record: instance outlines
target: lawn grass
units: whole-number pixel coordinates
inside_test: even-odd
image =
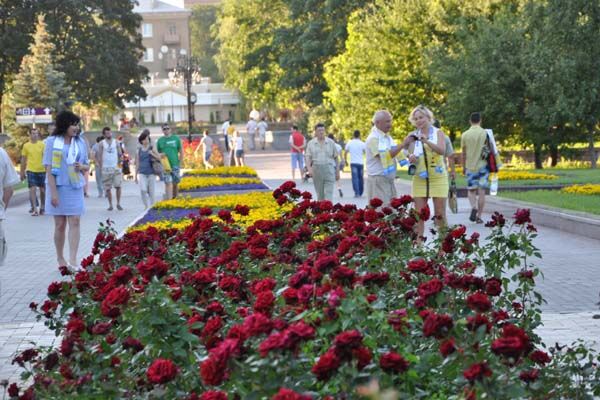
[[[15,191],[20,189],[27,188],[27,181],[22,181],[13,187],[13,191],[14,189]]]
[[[546,180],[500,180],[499,184],[500,188],[504,187],[519,186],[563,185],[574,184],[588,184],[586,183],[600,184],[600,169],[556,169],[549,168],[538,170],[534,169],[524,170],[528,172],[544,174],[558,175],[558,179]],[[466,187],[466,178],[461,175],[457,175],[456,180],[457,187]],[[408,175],[406,170],[399,170],[398,177],[402,179],[413,179]]]
[[[540,205],[545,205],[570,210],[585,212],[600,215],[600,195],[584,195],[565,193],[558,190],[536,190],[524,192],[515,192],[498,190],[498,196],[505,198],[523,201]]]

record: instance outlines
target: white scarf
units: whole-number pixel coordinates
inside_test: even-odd
[[[79,155],[79,146],[77,142],[77,137],[72,137],[67,156],[66,161],[67,165],[71,165],[75,163],[78,155]],[[57,136],[55,139],[53,149],[62,151],[65,144],[64,137],[62,136]]]

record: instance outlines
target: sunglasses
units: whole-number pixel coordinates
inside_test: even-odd
[[[161,129],[164,131],[169,130],[170,130],[170,127],[165,127]]]

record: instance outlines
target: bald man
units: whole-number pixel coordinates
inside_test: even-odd
[[[392,116],[387,110],[378,110],[374,115],[372,120],[373,124],[372,130],[366,141],[367,189],[367,193],[368,199],[378,198],[383,201],[384,205],[389,204],[391,199],[397,196],[394,180],[396,173],[395,157],[401,151],[402,147],[397,145],[389,134],[392,126]]]

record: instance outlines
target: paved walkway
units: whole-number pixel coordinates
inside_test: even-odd
[[[51,281],[62,279],[56,268],[55,253],[52,240],[53,224],[51,217],[31,217],[27,212],[29,206],[27,201],[20,204],[11,204],[7,214],[6,227],[9,244],[9,252],[6,265],[0,269],[0,379],[18,380],[18,369],[10,364],[15,352],[31,347],[31,341],[41,345],[52,345],[56,339],[41,322],[36,322],[34,314],[30,312],[28,305],[33,301],[40,303],[45,299],[47,287]],[[600,277],[598,262],[600,258],[600,242],[546,228],[539,227],[540,236],[536,243],[545,258],[540,263],[546,279],[537,286],[548,302],[544,307],[543,319],[545,326],[537,331],[549,344],[556,342],[569,343],[578,338],[593,340],[600,338],[600,320],[592,319],[593,314],[598,312],[597,306]],[[122,204],[125,210],[108,212],[106,200],[93,197],[87,199],[86,206],[88,210],[82,221],[82,237],[79,254],[81,259],[89,254],[99,223],[109,218],[114,221],[117,231],[121,231],[144,211],[136,185],[129,181],[124,183]],[[247,164],[256,169],[261,177],[270,187],[275,188],[291,176],[289,154],[281,152],[257,152],[247,156]],[[470,223],[467,218],[469,209],[466,199],[459,199],[460,212],[456,215],[449,214],[450,223],[464,223],[468,228],[485,233],[486,228]],[[366,198],[353,199],[350,175],[343,173],[342,178],[342,189],[345,197],[334,200],[354,203],[360,206],[366,205]],[[409,193],[410,189],[407,183],[398,181],[398,193]],[[312,183],[304,184],[298,179],[300,189],[313,191]],[[90,194],[96,193],[94,183],[90,182]],[[159,183],[157,195],[162,195],[163,189]]]

